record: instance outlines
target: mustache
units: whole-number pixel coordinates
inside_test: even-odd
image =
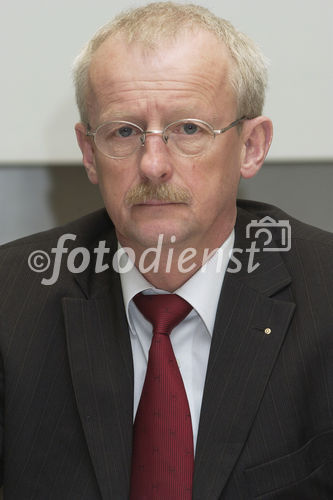
[[[176,185],[162,184],[156,185],[149,183],[142,183],[129,190],[126,196],[125,201],[128,206],[144,203],[154,199],[155,200],[174,203],[183,203],[188,204],[191,202],[192,198],[188,190]]]

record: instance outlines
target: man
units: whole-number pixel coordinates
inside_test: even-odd
[[[262,113],[266,75],[262,56],[252,42],[227,23],[200,7],[162,3],[152,4],[123,15],[101,29],[76,60],[75,78],[81,121],[75,128],[89,180],[99,185],[106,208],[63,227],[1,247],[0,320],[2,363],[2,450],[5,499],[205,499],[329,499],[333,496],[332,273],[332,237],[327,233],[298,222],[274,207],[253,202],[235,202],[239,179],[252,177],[260,169],[272,140],[272,123]],[[175,296],[187,308],[180,323],[157,333],[154,305]],[[53,270],[43,276],[32,269],[41,271],[42,258],[52,262]],[[152,360],[154,350],[166,347],[169,357]],[[159,391],[147,387],[154,378]],[[171,310],[163,305],[165,322]],[[180,398],[184,414],[177,412]]]

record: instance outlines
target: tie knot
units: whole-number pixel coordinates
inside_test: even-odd
[[[174,294],[150,295],[144,295],[140,292],[133,299],[137,307],[145,317],[153,326],[153,334],[157,333],[169,335],[174,327],[176,326],[188,315],[192,308],[192,306],[178,295]]]

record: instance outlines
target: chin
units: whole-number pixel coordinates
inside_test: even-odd
[[[188,233],[188,229],[185,234],[184,228],[180,228],[176,226],[158,227],[153,227],[153,224],[148,227],[142,228],[137,227],[134,234],[132,234],[129,238],[130,241],[135,241],[141,246],[145,248],[152,247],[156,248],[158,244],[161,248],[171,246],[185,240]]]

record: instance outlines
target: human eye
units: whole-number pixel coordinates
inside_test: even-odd
[[[114,134],[118,137],[122,138],[126,138],[134,136],[138,134],[138,129],[132,126],[128,125],[124,125],[119,127],[114,131]]]
[[[138,127],[131,123],[123,122],[109,122],[101,126],[98,130],[98,134],[101,139],[107,142],[116,142],[126,140],[133,139],[141,135],[141,131]]]
[[[198,133],[199,131],[200,133],[200,128],[198,124],[191,122],[187,122],[180,125],[180,132],[186,135],[193,135]]]
[[[205,130],[200,124],[195,122],[196,121],[188,121],[184,122],[176,122],[172,128],[172,133],[181,136],[187,137],[192,136],[196,136],[205,132]]]

